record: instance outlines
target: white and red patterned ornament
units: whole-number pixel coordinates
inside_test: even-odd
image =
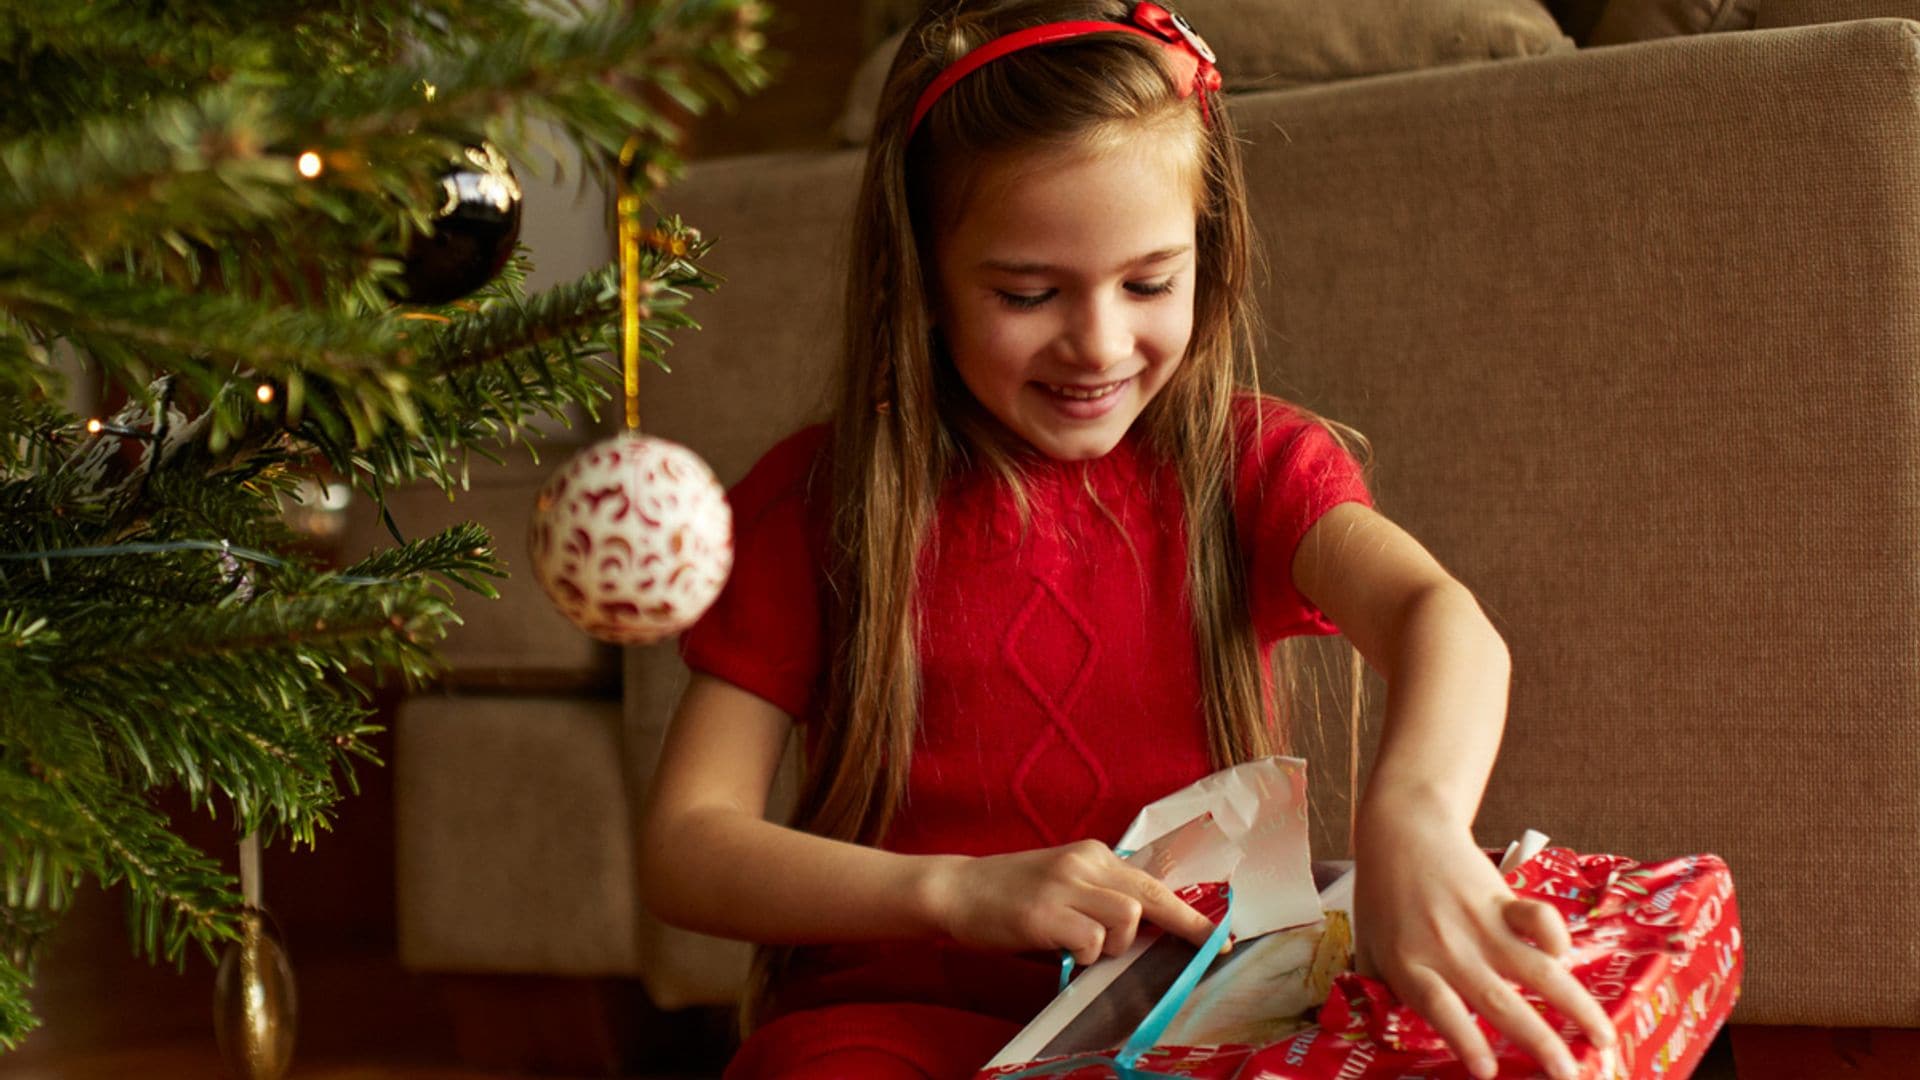
[[[555,474],[539,493],[528,539],[534,575],[562,614],[595,638],[617,644],[649,644],[675,634],[694,623],[720,593],[732,564],[731,514],[721,485],[705,462],[679,443],[628,431],[586,449]]]
[[[561,613],[592,636],[616,644],[651,644],[685,629],[699,619],[721,591],[732,565],[731,513],[723,489],[708,465],[687,447],[639,432],[638,387],[643,294],[651,295],[654,283],[640,279],[638,216],[644,204],[632,181],[646,164],[644,139],[636,135],[622,149],[617,170],[622,363],[624,378],[625,431],[580,453],[549,480],[538,496],[529,536],[534,575]],[[686,253],[685,237],[662,232],[659,248],[675,258]]]

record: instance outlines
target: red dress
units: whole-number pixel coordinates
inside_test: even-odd
[[[1185,578],[1184,516],[1177,480],[1129,435],[1112,453],[1091,462],[1043,462],[1030,473],[1032,518],[1023,532],[1009,494],[987,469],[957,478],[942,495],[919,586],[922,622],[917,643],[924,696],[907,798],[880,847],[902,853],[998,854],[1092,838],[1113,843],[1142,806],[1211,772]],[[966,1077],[995,1053],[1054,994],[1058,957],[977,952],[949,942],[821,946],[800,949],[772,999],[772,1020],[747,1041],[727,1076]],[[823,588],[818,559],[825,488],[826,428],[813,426],[776,445],[729,494],[735,517],[736,566],[720,599],[682,643],[688,665],[763,697],[806,725],[823,700]],[[1263,649],[1285,636],[1338,631],[1297,592],[1290,568],[1300,539],[1325,511],[1345,500],[1371,504],[1357,466],[1323,429],[1276,400],[1246,398],[1238,411],[1244,437],[1235,500],[1256,632]]]

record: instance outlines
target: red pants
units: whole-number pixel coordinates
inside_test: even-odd
[[[726,1070],[724,1080],[967,1080],[1022,1027],[1010,1021],[942,1006],[914,1004],[854,1004],[823,1007],[787,1014],[752,1033]]]

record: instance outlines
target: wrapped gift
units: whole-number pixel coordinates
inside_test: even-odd
[[[979,1074],[979,1080],[1026,1078],[1191,1077],[1224,1080],[1466,1080],[1471,1074],[1426,1022],[1375,980],[1342,970],[1351,952],[1343,896],[1352,883],[1318,864],[1322,917],[1282,928],[1259,924],[1221,957],[1230,923],[1238,936],[1242,910],[1275,911],[1246,897],[1281,876],[1305,875],[1288,844],[1281,865],[1248,865],[1253,853],[1218,834],[1215,805],[1183,804],[1202,813],[1144,848],[1193,903],[1211,918],[1226,906],[1220,929],[1203,949],[1145,930],[1128,955],[1096,963]],[[1684,1077],[1695,1067],[1737,1000],[1744,957],[1730,872],[1717,856],[1699,855],[1643,865],[1621,857],[1547,848],[1516,862],[1506,877],[1517,895],[1548,901],[1566,918],[1573,945],[1571,970],[1608,1013],[1619,1037],[1615,1046],[1602,1051],[1532,994],[1527,997],[1565,1037],[1586,1080]],[[1531,1058],[1482,1022],[1506,1078],[1540,1075]],[[1178,876],[1181,854],[1202,856],[1195,864],[1215,873],[1228,866],[1232,884],[1190,882]]]
[[[1516,894],[1550,901],[1567,919],[1573,943],[1572,972],[1608,1013],[1619,1040],[1606,1051],[1590,1045],[1576,1026],[1551,1011],[1534,994],[1527,995],[1568,1040],[1584,1080],[1646,1080],[1690,1075],[1737,1001],[1744,959],[1731,874],[1719,857],[1700,854],[1644,865],[1615,855],[1585,855],[1550,847],[1508,875]],[[1470,1075],[1429,1025],[1375,980],[1347,972],[1336,979],[1317,1028],[1248,1053],[1239,1071],[1198,1074],[1243,1078],[1341,1078],[1345,1080],[1388,1080],[1409,1077],[1466,1078]],[[1538,1075],[1532,1059],[1482,1022],[1507,1078]]]

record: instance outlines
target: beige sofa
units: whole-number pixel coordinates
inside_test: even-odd
[[[1735,871],[1750,966],[1736,1021],[1764,1024],[1920,1026],[1920,402],[1920,21],[1825,21],[1887,12],[1885,4],[1782,2],[1758,8],[1756,28],[1248,94],[1235,101],[1272,272],[1264,287],[1266,387],[1360,427],[1376,444],[1378,501],[1478,594],[1512,647],[1515,669],[1509,735],[1476,829],[1489,846],[1534,826],[1575,847],[1649,857],[1717,851]],[[670,646],[626,652],[619,699],[593,690],[606,661],[551,613],[522,569],[498,604],[466,604],[472,638],[453,643],[455,671],[494,665],[533,671],[533,688],[415,698],[397,720],[400,935],[404,961],[423,970],[636,976],[663,1009],[731,1000],[745,949],[660,928],[635,899],[632,821],[683,673]],[[650,429],[695,447],[731,482],[772,442],[815,413],[836,328],[842,240],[858,151],[729,159],[699,164],[673,193],[672,206],[720,241],[711,263],[729,282],[694,308],[707,329],[682,338],[672,376],[649,375],[642,405]],[[489,498],[456,506],[493,524],[518,571],[527,505],[544,467],[488,477]],[[1310,747],[1320,798],[1318,850],[1343,850],[1343,737]]]

